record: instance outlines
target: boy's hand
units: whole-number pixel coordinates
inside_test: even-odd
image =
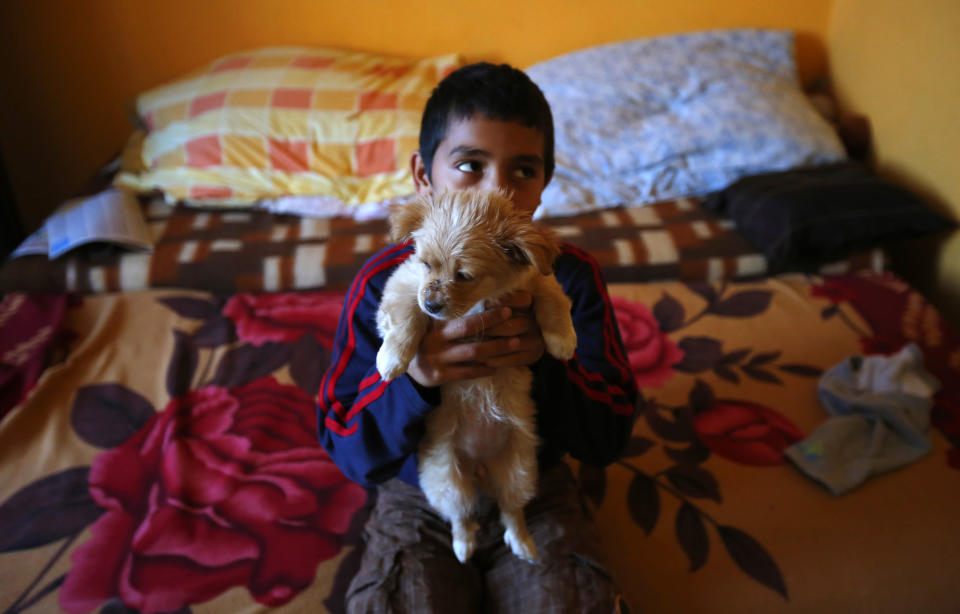
[[[498,367],[528,365],[537,361],[544,353],[544,343],[539,328],[530,312],[531,296],[527,293],[517,292],[510,296],[504,305],[484,312],[449,321],[432,320],[430,328],[421,342],[419,351],[408,368],[408,374],[421,386],[432,387],[453,381],[471,379],[492,375]]]
[[[507,297],[504,304],[511,308],[511,316],[505,321],[486,330],[482,335],[486,338],[518,338],[519,342],[515,348],[499,355],[490,357],[486,362],[487,366],[495,367],[531,365],[541,358],[545,351],[545,344],[539,327],[531,311],[532,297],[528,292],[517,291]]]

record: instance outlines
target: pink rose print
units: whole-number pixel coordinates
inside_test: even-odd
[[[673,366],[682,360],[684,354],[670,338],[667,334],[661,331],[657,321],[646,305],[619,297],[612,297],[612,303],[630,364],[638,387],[647,387],[660,388],[674,373]]]
[[[803,435],[798,428],[780,414],[768,408],[747,401],[718,399],[706,410],[695,415],[693,424],[699,438],[711,451],[729,460],[746,465],[767,466],[782,464],[785,460],[783,449],[803,439]]]
[[[316,442],[314,401],[297,387],[280,384],[272,377],[263,377],[238,388],[205,387],[173,400],[125,443],[96,457],[88,474],[91,497],[107,511],[92,525],[92,537],[72,554],[73,566],[60,592],[60,606],[70,613],[87,613],[114,597],[145,613],[166,612],[209,600],[232,587],[244,585],[258,602],[271,607],[285,604],[313,581],[319,563],[336,555],[355,512],[365,504],[366,490],[344,477]]]
[[[59,327],[72,300],[67,295],[10,293],[0,297],[0,419],[25,400],[50,362],[51,356],[65,351],[74,334]]]
[[[835,279],[829,278],[825,278],[821,284],[811,286],[811,293],[813,296],[827,299],[833,303],[849,302],[855,300],[858,296],[855,289],[841,283]]]
[[[956,448],[953,448],[948,451],[947,456],[948,460],[948,464],[954,469],[960,470],[960,449]]]
[[[880,336],[872,337],[861,337],[859,341],[862,353],[866,355],[891,355],[896,353],[902,348],[905,343],[902,339],[892,338]]]
[[[240,340],[258,346],[268,342],[294,342],[307,332],[312,333],[320,344],[327,349],[331,349],[344,298],[342,294],[325,292],[294,292],[273,294],[238,294],[231,297],[223,308],[223,313],[234,322]]]

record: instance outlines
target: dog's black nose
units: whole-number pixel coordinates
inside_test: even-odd
[[[443,304],[438,302],[428,300],[424,302],[424,306],[427,311],[432,314],[436,314],[443,308]]]

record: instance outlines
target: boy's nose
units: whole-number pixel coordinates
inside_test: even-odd
[[[508,178],[508,174],[498,169],[491,169],[486,173],[483,188],[487,190],[495,190],[500,189],[505,190],[509,190]]]

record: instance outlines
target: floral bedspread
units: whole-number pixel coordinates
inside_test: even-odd
[[[584,504],[596,518],[612,570],[635,610],[659,612],[960,612],[955,573],[960,566],[960,451],[960,338],[921,297],[893,275],[865,274],[833,277],[791,276],[749,283],[611,284],[610,291],[643,400],[625,458],[605,469],[572,464],[581,481]],[[62,303],[58,339],[69,341],[66,352],[48,353],[47,369],[29,371],[24,396],[0,423],[0,612],[341,612],[343,592],[361,554],[361,528],[376,494],[346,480],[316,443],[314,395],[326,364],[343,297],[339,292],[215,295],[197,291],[153,290],[118,295],[104,294]],[[850,494],[836,498],[785,460],[783,448],[802,440],[827,417],[815,394],[820,373],[852,354],[894,351],[915,340],[942,386],[933,410],[932,454],[907,467],[872,479]]]

